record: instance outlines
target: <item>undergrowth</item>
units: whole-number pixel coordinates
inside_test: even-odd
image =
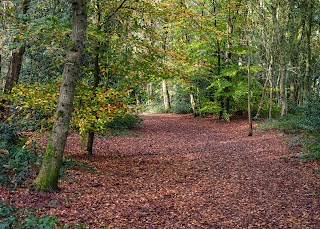
[[[293,146],[301,148],[301,153],[298,158],[309,160],[320,160],[320,138],[319,134],[320,130],[320,109],[319,96],[311,96],[303,106],[297,107],[293,113],[288,115],[285,119],[273,120],[266,120],[261,127],[263,129],[278,129],[289,135],[291,137],[288,143],[289,147],[293,147]]]
[[[56,216],[44,216],[40,217],[35,215],[35,210],[30,208],[28,209],[20,209],[13,206],[8,205],[4,204],[0,204],[0,228],[2,229],[13,228],[19,229],[38,228],[49,229],[54,228],[58,225],[58,221]]]
[[[80,223],[70,224],[63,225],[58,219],[55,215],[48,216],[48,215],[41,216],[37,216],[37,210],[32,208],[21,209],[11,205],[0,203],[0,229],[9,229],[13,228],[18,229],[28,229],[33,228],[46,229],[59,228],[63,229],[70,228],[77,228],[82,229],[87,228],[85,224]]]

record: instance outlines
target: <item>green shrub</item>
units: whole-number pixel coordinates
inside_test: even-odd
[[[28,178],[35,174],[37,172],[31,169],[34,164],[40,164],[40,159],[38,154],[33,152],[25,147],[23,137],[19,135],[16,127],[12,125],[8,124],[0,123],[0,151],[0,183],[9,187],[14,188],[22,185],[26,183]],[[35,149],[35,145],[30,144],[31,148]]]
[[[310,139],[304,143],[302,150],[304,155],[305,155],[305,158],[311,160],[315,160],[320,159],[320,138],[313,138],[315,139]]]
[[[176,101],[172,109],[173,112],[179,114],[187,114],[192,112],[192,111],[191,107],[190,102],[184,101]]]
[[[108,129],[117,130],[121,130],[132,129],[138,125],[142,123],[142,119],[139,116],[127,113],[123,114],[121,114],[112,119],[112,121],[106,124],[106,128]]]
[[[320,97],[318,96],[310,96],[305,104],[299,108],[298,109],[298,113],[302,114],[299,123],[300,128],[312,133],[318,133],[320,130]]]
[[[311,160],[320,159],[320,140],[319,136],[320,126],[320,100],[319,96],[311,96],[303,105],[294,109],[294,113],[289,115],[285,118],[277,120],[269,120],[264,123],[264,128],[276,128],[281,130],[293,136],[291,142],[298,141],[298,147],[302,146],[302,153],[299,158]]]
[[[9,187],[12,188],[18,187],[25,184],[28,180],[28,178],[32,177],[36,172],[32,167],[36,164],[40,164],[40,159],[38,154],[28,151],[26,147],[21,147],[17,146],[15,147],[11,146],[10,151],[6,151],[0,144],[0,148],[4,151],[2,152],[7,152],[7,154],[1,153],[0,156],[1,161],[0,164],[0,183]]]
[[[6,147],[17,144],[17,143],[19,139],[18,131],[18,127],[16,125],[0,122],[0,144],[4,145]]]
[[[40,217],[35,215],[35,210],[31,209],[26,209],[24,210],[16,208],[16,207],[3,204],[0,204],[0,228],[3,229],[11,228],[22,229],[36,228],[49,229],[55,228],[58,224],[58,221],[56,216],[44,216]]]

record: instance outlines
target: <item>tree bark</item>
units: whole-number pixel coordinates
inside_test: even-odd
[[[9,65],[5,83],[4,90],[5,93],[9,93],[15,84],[17,84],[19,79],[20,74],[22,65],[23,55],[25,51],[25,47],[23,46],[19,48],[17,52],[12,53],[12,57],[11,57]]]
[[[93,88],[94,92],[94,96],[96,96],[96,89],[98,86],[101,80],[100,72],[99,61],[99,52],[100,48],[99,45],[96,49],[95,63],[94,72],[94,83]],[[93,148],[94,136],[95,134],[93,130],[91,130],[88,132],[87,147],[87,151],[89,155],[93,154]]]
[[[248,123],[249,125],[248,136],[252,136],[253,132],[252,118],[251,111],[251,68],[250,70],[251,64],[251,53],[249,41],[249,37],[248,35],[246,26],[245,25],[246,41],[246,45],[248,50],[247,53],[248,62],[247,63],[247,69],[248,77],[247,75],[248,81],[248,117]]]
[[[93,82],[94,97],[96,97],[96,90],[101,80],[100,70],[99,61],[100,63],[100,58],[99,54],[100,50],[100,42],[98,42],[97,46],[95,49],[94,67],[94,84]],[[93,145],[95,133],[93,130],[89,130],[88,134],[87,143],[87,150],[88,154],[92,155],[93,153]],[[101,18],[100,5],[98,1],[97,4],[97,11],[98,9],[97,16],[98,30],[100,31],[102,27],[101,22]]]
[[[312,11],[310,10],[308,17],[308,26],[306,34],[306,43],[307,47],[306,60],[306,66],[304,82],[304,102],[306,102],[311,90],[311,38],[312,28],[313,14],[311,13]],[[309,7],[308,5],[308,8],[312,8],[312,7],[311,3]]]
[[[48,192],[58,190],[58,182],[59,174],[67,138],[70,120],[71,119],[76,83],[80,73],[80,65],[84,44],[85,32],[86,34],[87,21],[86,0],[72,0],[72,6],[73,20],[71,37],[72,43],[67,53],[60,90],[54,125],[53,126],[52,132],[48,142],[39,174],[30,187],[31,190],[42,191],[46,191]]]
[[[197,116],[196,105],[194,98],[194,96],[192,92],[190,90],[189,96],[190,94],[190,102],[192,109],[194,117],[196,117]]]
[[[4,88],[4,93],[6,93],[10,92],[13,86],[18,83],[22,65],[23,56],[25,51],[25,46],[21,46],[15,51],[12,54],[8,68],[8,71],[6,76],[6,80]],[[24,0],[21,5],[22,9],[22,14],[26,14],[29,8],[31,0]]]
[[[170,112],[171,107],[170,103],[169,94],[167,87],[167,83],[165,79],[163,80],[162,81],[162,85],[163,99],[165,112],[168,113]]]
[[[279,51],[279,63],[280,79],[279,83],[280,91],[281,111],[281,117],[285,117],[287,113],[287,106],[286,101],[287,103],[286,94],[286,68],[285,53],[283,45],[283,34],[281,33],[278,19],[277,14],[277,9],[273,4],[271,7],[272,18],[275,31],[275,34],[277,39],[277,43]]]

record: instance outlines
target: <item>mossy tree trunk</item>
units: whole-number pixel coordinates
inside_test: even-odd
[[[67,138],[72,111],[76,84],[80,71],[80,62],[84,45],[84,41],[87,23],[86,0],[73,0],[72,3],[73,18],[72,33],[71,35],[72,43],[67,53],[65,66],[64,67],[63,76],[60,88],[60,92],[54,125],[48,143],[39,174],[30,187],[31,190],[40,191],[54,191],[58,189],[58,185],[59,172],[61,165]]]

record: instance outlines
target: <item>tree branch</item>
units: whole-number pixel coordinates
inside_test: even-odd
[[[111,19],[122,7],[127,0],[123,0],[122,2],[112,14],[108,16],[106,20],[109,21],[109,19]]]

